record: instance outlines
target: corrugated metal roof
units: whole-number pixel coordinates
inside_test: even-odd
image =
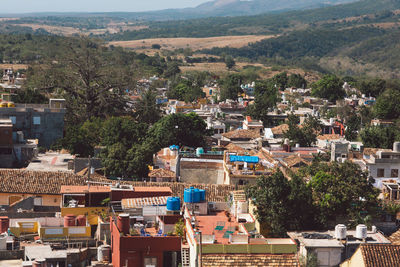
[[[168,196],[161,196],[159,197],[154,197],[138,198],[122,199],[121,204],[122,208],[124,209],[128,209],[139,208],[147,206],[153,206],[157,205],[159,206],[166,205]]]

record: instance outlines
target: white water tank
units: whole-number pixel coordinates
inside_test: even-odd
[[[110,262],[111,247],[107,245],[101,245],[103,246],[99,246],[97,250],[98,256],[98,261],[102,262],[107,261],[105,262]]]
[[[357,224],[356,231],[356,238],[359,239],[366,239],[367,237],[367,226],[362,224],[358,225]]]
[[[393,145],[393,152],[400,152],[400,142],[394,142]]]
[[[347,227],[343,224],[338,224],[337,226],[336,224],[335,231],[335,238],[338,239],[345,239],[347,235]]]
[[[7,250],[7,244],[8,234],[6,233],[2,233],[4,234],[0,234],[0,250]]]
[[[238,201],[237,204],[237,214],[248,213],[248,202],[246,201]]]

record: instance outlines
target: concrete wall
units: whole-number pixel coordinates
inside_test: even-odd
[[[223,184],[224,174],[222,160],[213,160],[209,162],[205,161],[188,161],[184,160],[181,160],[180,169],[181,182],[192,183],[218,184]]]
[[[23,131],[25,139],[39,139],[39,146],[49,147],[58,139],[63,137],[64,122],[64,118],[66,111],[65,109],[54,109],[44,108],[40,109],[28,108],[16,108],[0,108],[0,117],[10,118],[11,116],[16,118],[14,126],[12,131]],[[40,117],[40,124],[34,124],[34,117]]]
[[[341,264],[340,266],[343,267],[356,267],[365,266],[363,259],[363,257],[360,249],[358,249],[354,255],[349,259]]]

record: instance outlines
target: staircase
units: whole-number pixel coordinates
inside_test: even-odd
[[[190,253],[189,246],[185,244],[186,245],[182,244],[181,247],[181,255],[182,267],[189,267],[190,265]]]

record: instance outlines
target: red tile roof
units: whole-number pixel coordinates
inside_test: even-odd
[[[370,244],[361,244],[360,247],[364,261],[364,267],[400,267],[400,245],[392,245]]]
[[[63,185],[71,185],[75,186],[77,185],[84,186],[88,177],[74,174],[71,172],[61,172],[39,171],[30,171],[18,169],[2,169],[0,172],[0,192],[4,193],[49,194],[60,194],[62,184]],[[97,177],[92,179],[96,181],[106,181],[106,179],[100,179]]]
[[[325,135],[320,135],[316,138],[319,140],[335,140],[340,139],[340,135],[338,134],[323,134]]]
[[[282,124],[280,125],[279,125],[273,128],[271,128],[272,133],[275,135],[281,135],[288,131],[289,129],[289,125],[287,124]]]
[[[233,131],[227,132],[221,135],[229,139],[236,139],[240,138],[247,139],[255,139],[260,137],[260,132],[257,130],[252,130],[238,129]]]
[[[298,260],[295,254],[206,254],[208,255],[203,255],[202,260],[203,266],[228,267],[235,266],[239,267],[248,266],[263,266],[290,267],[299,266]]]
[[[174,172],[170,170],[159,168],[161,169],[156,169],[152,170],[149,174],[149,177],[164,178],[175,178],[176,176],[175,172]]]
[[[89,188],[87,185],[81,186],[66,186],[62,185],[60,190],[61,194],[70,193],[84,193],[88,192],[93,193],[106,193],[111,192],[110,186],[95,186],[91,185]]]
[[[397,231],[390,236],[389,239],[393,245],[400,245],[400,230]]]

